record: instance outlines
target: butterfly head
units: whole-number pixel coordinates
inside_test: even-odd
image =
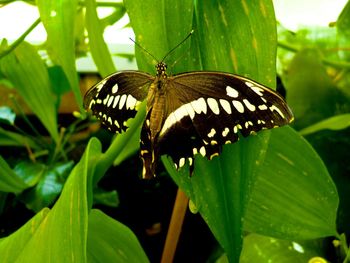
[[[167,68],[167,67],[166,63],[162,62],[160,62],[156,65],[157,77],[161,77],[166,78],[167,76],[166,72]]]

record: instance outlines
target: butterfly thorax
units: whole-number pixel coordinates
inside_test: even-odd
[[[161,62],[156,65],[157,74],[154,81],[151,85],[148,93],[147,104],[147,117],[150,125],[148,126],[150,134],[152,144],[156,143],[156,140],[159,133],[160,132],[164,122],[164,120],[167,114],[166,111],[166,97],[167,87],[166,83],[168,82],[166,71],[166,64],[163,62]]]

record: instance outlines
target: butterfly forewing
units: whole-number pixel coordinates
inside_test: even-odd
[[[251,80],[232,74],[217,72],[192,72],[182,74],[169,78],[166,104],[170,109],[159,136],[159,146],[161,154],[166,154],[170,155],[179,168],[183,166],[186,159],[192,167],[194,154],[198,153],[210,159],[221,152],[222,145],[237,142],[239,133],[246,136],[258,131],[284,125],[292,121],[293,117],[291,112],[284,100],[275,92]],[[179,100],[174,104],[174,97]]]
[[[84,104],[85,108],[90,108],[93,114],[112,132],[119,132],[127,130],[126,121],[129,119],[135,117],[137,110],[137,105],[147,97],[149,85],[154,81],[154,77],[146,73],[135,71],[126,71],[114,74],[113,74],[105,78],[90,89],[84,97]]]

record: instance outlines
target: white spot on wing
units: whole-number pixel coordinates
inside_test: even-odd
[[[267,106],[264,104],[260,105],[257,107],[261,110],[267,110]]]
[[[180,121],[183,118],[188,115],[188,113],[185,107],[184,106],[184,105],[180,107],[173,112],[173,115],[174,113],[176,119],[178,120],[176,121]]]
[[[121,95],[119,103],[119,109],[121,110],[123,107],[125,103],[127,97],[128,96],[124,94],[122,95]]]
[[[272,111],[276,110],[275,111],[283,118],[285,118],[284,114],[281,112],[281,110],[274,105],[272,105],[272,106],[268,108]]]
[[[112,88],[112,93],[117,93],[118,91],[118,84],[116,83]]]
[[[214,137],[214,136],[216,133],[215,129],[213,127],[209,133],[208,134],[209,139],[210,138]]]
[[[203,146],[202,146],[199,151],[202,156],[205,157],[206,153],[205,147]]]
[[[105,84],[107,80],[108,79],[103,79],[105,80],[100,81],[96,86],[97,91],[100,92],[103,87]]]
[[[224,110],[229,114],[230,114],[232,113],[230,104],[227,100],[221,99],[219,101]]]
[[[226,127],[222,132],[222,136],[225,137],[227,136],[230,130],[228,130],[230,129]]]
[[[220,111],[217,101],[213,98],[208,98],[207,101],[210,108],[213,112],[213,113],[217,115],[221,112]]]
[[[188,159],[190,167],[191,165],[192,167],[193,161],[193,160],[190,156]]]
[[[110,97],[107,103],[107,107],[110,107],[111,103],[112,104],[114,97],[115,96],[110,96]]]
[[[108,101],[110,95],[108,93],[107,95],[103,101],[103,104],[106,105]]]
[[[160,133],[160,135],[161,135],[173,125],[177,122],[177,120],[174,114],[175,113],[173,113],[169,114],[169,115],[165,121]]]
[[[256,86],[251,86],[251,88],[257,95],[262,96],[263,96],[263,93],[261,92],[265,91],[263,89]]]
[[[190,103],[196,113],[199,114],[203,112],[205,115],[207,112],[207,105],[204,99],[205,98],[200,98]]]
[[[120,126],[117,120],[114,121],[115,126],[118,126],[116,127],[120,128]]]
[[[133,96],[129,95],[128,96],[126,102],[126,108],[129,109],[134,109],[137,101]]]
[[[244,113],[244,108],[243,104],[239,101],[233,100],[232,102],[234,107],[235,107],[238,112],[243,113]]]
[[[247,99],[243,99],[243,102],[250,111],[255,111],[256,107],[250,103]]]
[[[226,92],[228,96],[235,98],[237,98],[239,95],[238,91],[230,86],[226,86]]]
[[[179,162],[179,166],[180,168],[184,166],[185,164],[185,158],[183,157],[181,158],[180,158]]]
[[[117,95],[114,100],[113,106],[111,107],[116,108],[117,105],[120,97],[120,95]]]

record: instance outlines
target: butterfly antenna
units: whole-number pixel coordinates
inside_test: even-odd
[[[184,39],[178,44],[173,48],[165,55],[161,61],[162,62],[165,60],[168,55],[169,55],[181,45],[193,34],[194,30],[191,30],[189,34],[187,35],[185,39]]]
[[[133,42],[134,42],[135,46],[136,45],[147,54],[151,56],[151,57],[157,61],[159,60],[155,57],[148,51],[139,44],[134,40],[132,38],[128,38]]]

